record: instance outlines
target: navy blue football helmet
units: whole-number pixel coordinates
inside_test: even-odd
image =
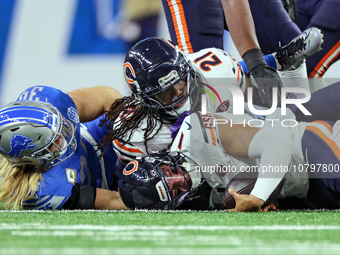
[[[132,209],[150,209],[173,210],[180,206],[183,202],[187,200],[193,192],[197,190],[203,180],[199,171],[196,171],[196,163],[182,153],[178,152],[161,152],[142,157],[141,159],[132,161],[127,164],[120,177],[118,183],[119,191],[122,199],[126,206]]]
[[[124,66],[124,73],[126,80],[136,99],[140,100],[141,104],[151,109],[165,119],[176,120],[184,111],[189,111],[196,105],[198,98],[194,93],[197,82],[196,74],[190,62],[182,51],[181,51],[169,41],[163,38],[151,37],[143,40],[134,45],[129,51],[126,56]],[[156,99],[156,95],[172,87],[181,80],[186,82],[187,86],[187,94],[180,98],[175,98],[171,105],[164,105]]]
[[[58,109],[48,103],[36,101],[18,101],[9,104],[0,110],[0,154],[10,162],[17,165],[33,165],[38,166],[51,167],[63,161],[72,155],[76,149],[77,145],[75,133],[75,128],[72,123],[64,118]]]

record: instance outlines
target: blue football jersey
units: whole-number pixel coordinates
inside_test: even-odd
[[[16,101],[27,100],[35,100],[50,103],[58,109],[66,119],[73,123],[75,128],[77,145],[76,150],[67,160],[63,161],[42,174],[43,179],[39,184],[38,189],[33,198],[24,202],[23,209],[60,209],[71,195],[73,186],[77,184],[109,189],[113,183],[113,173],[117,157],[111,146],[100,161],[98,157],[102,152],[97,150],[96,145],[104,134],[109,131],[104,127],[99,127],[99,123],[102,116],[95,120],[87,123],[81,124],[79,121],[79,116],[75,105],[72,99],[67,94],[56,88],[45,86],[34,86],[23,91]],[[71,153],[70,147],[67,152],[62,157],[68,157]]]

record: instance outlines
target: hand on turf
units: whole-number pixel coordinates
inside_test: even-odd
[[[263,212],[272,211],[276,211],[276,207],[274,203],[270,203],[270,204],[266,206],[262,209],[260,210]]]
[[[232,195],[235,200],[235,204],[236,204],[235,208],[227,210],[227,211],[232,212],[248,212],[252,211],[252,212],[261,210],[261,207],[264,203],[264,201],[252,195],[250,195],[238,194],[235,190],[231,189],[228,190],[228,191],[230,195]]]

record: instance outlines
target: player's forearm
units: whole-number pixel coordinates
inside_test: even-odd
[[[119,193],[117,191],[113,191],[104,189],[97,188],[96,192],[96,196],[94,204],[95,209],[108,210],[130,210],[125,205],[120,197]]]
[[[116,90],[110,87],[106,86],[98,86],[94,87],[79,89],[75,90],[68,93],[76,105],[78,111],[79,117],[81,122],[85,122],[93,120],[103,114],[104,112],[109,110],[113,102],[117,99],[121,97],[121,94]]]
[[[241,56],[247,51],[256,48],[260,49],[259,44],[256,35],[254,22],[251,13],[249,5],[248,0],[221,0],[223,7],[228,27],[229,31],[231,35],[235,45],[238,51]]]
[[[292,153],[294,149],[292,143],[285,139],[275,134],[262,129],[256,134],[250,144],[248,153],[250,158],[260,158],[260,164],[258,178],[252,191],[251,194],[265,201],[266,201],[281,181],[285,174],[282,168],[289,165],[291,158]]]

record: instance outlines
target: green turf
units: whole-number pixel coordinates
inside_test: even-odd
[[[0,255],[15,254],[117,254],[175,254],[278,254],[340,254],[340,211],[302,211],[255,213],[201,212],[148,212],[144,211],[122,212],[94,211],[63,211],[27,212],[23,211],[13,212],[0,211]]]

